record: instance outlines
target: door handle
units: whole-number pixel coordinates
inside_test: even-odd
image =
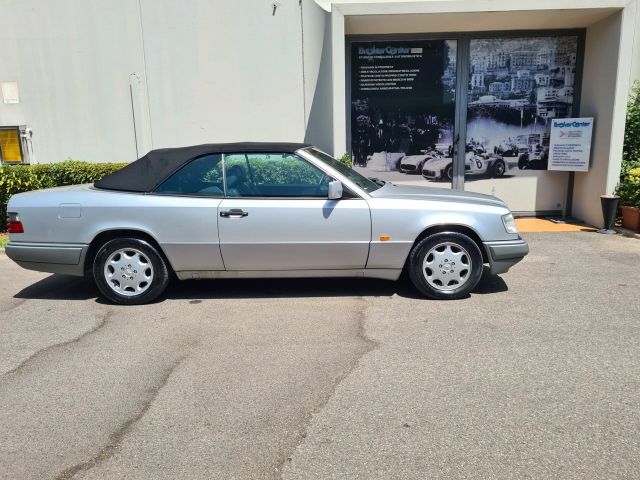
[[[220,217],[228,218],[233,217],[244,217],[248,216],[248,212],[246,212],[241,209],[231,209],[228,211],[221,211],[220,213]]]

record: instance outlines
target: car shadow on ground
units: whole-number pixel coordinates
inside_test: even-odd
[[[172,281],[167,290],[157,302],[175,299],[195,300],[212,299],[289,298],[322,297],[389,297],[395,295],[410,299],[419,299],[423,298],[404,274],[397,281],[361,278],[255,279],[229,279]],[[59,275],[51,275],[19,291],[14,297],[21,299],[72,300],[87,300],[94,299],[100,303],[107,303],[99,295],[98,290],[93,282],[84,278]],[[508,287],[501,277],[491,274],[486,266],[481,281],[472,294],[484,294],[508,291]]]

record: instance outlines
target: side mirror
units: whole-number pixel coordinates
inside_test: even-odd
[[[337,200],[343,198],[343,187],[341,181],[335,180],[328,183],[328,199],[333,200]]]

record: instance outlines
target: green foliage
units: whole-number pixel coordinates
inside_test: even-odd
[[[323,174],[310,164],[295,157],[287,157],[279,161],[260,160],[251,162],[251,167],[255,184],[299,184],[304,185],[317,184],[322,180]]]
[[[351,158],[349,154],[348,153],[344,153],[338,160],[342,163],[350,168],[354,167],[353,166],[353,163]]]
[[[640,168],[640,81],[637,81],[634,86],[633,92],[628,102],[627,111],[625,132],[624,141],[621,181],[630,170],[636,168]]]
[[[258,156],[249,156],[249,163],[251,170],[251,177],[256,184],[299,184],[306,185],[317,184],[321,181],[323,176],[321,172],[306,162],[301,160],[296,156],[268,155],[262,155]],[[247,162],[244,155],[230,155],[225,157],[225,167],[227,171],[235,165],[240,165],[245,172],[249,176]]]
[[[125,166],[125,163],[103,163],[97,164],[79,161],[67,161],[59,163],[34,165],[12,165],[0,166],[0,231],[4,229],[6,220],[6,206],[11,196],[18,193],[45,188],[86,183],[91,183]]]
[[[640,208],[640,167],[638,167],[630,170],[623,176],[615,192],[620,196],[620,204],[623,205],[636,207]]]
[[[633,92],[628,102],[625,131],[623,154],[620,182],[615,192],[620,196],[620,204],[629,206],[640,207],[640,81],[637,81],[634,86]]]

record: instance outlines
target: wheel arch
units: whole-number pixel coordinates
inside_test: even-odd
[[[159,243],[151,234],[145,231],[133,228],[115,228],[102,231],[96,234],[90,243],[84,262],[84,269],[85,273],[91,270],[96,255],[102,245],[113,239],[126,237],[135,238],[146,241],[156,249],[163,258],[170,272],[175,273],[172,265]]]
[[[416,238],[412,245],[406,260],[405,261],[405,267],[406,267],[410,254],[419,242],[428,236],[438,233],[451,232],[464,234],[473,240],[477,245],[481,253],[483,259],[483,263],[489,263],[490,260],[486,249],[479,234],[470,226],[461,224],[439,224],[435,225],[432,225],[423,230]]]

